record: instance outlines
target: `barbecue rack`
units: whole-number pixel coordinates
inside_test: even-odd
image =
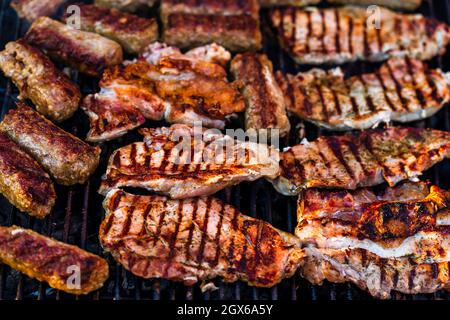
[[[118,140],[102,144],[102,160],[100,166],[92,178],[83,186],[68,187],[56,186],[58,199],[53,213],[43,221],[38,220],[20,212],[0,196],[0,225],[18,225],[75,245],[105,257],[110,262],[110,277],[101,290],[82,297],[77,297],[52,289],[48,285],[29,278],[5,265],[0,265],[0,300],[76,300],[223,300],[227,299],[242,300],[371,300],[370,295],[349,284],[338,284],[326,283],[321,286],[313,286],[298,275],[284,281],[271,289],[261,289],[250,287],[241,282],[227,284],[220,280],[213,281],[219,290],[203,293],[198,285],[190,287],[164,280],[145,280],[137,277],[126,271],[109,256],[103,252],[98,239],[98,229],[104,214],[102,207],[102,197],[96,192],[99,186],[101,175],[105,172],[106,161],[111,153],[117,148],[142,139],[138,134],[132,133]],[[279,195],[268,182],[262,180],[252,183],[245,183],[219,192],[218,197],[235,206],[245,214],[265,220],[284,231],[293,232],[296,224],[296,198]],[[263,11],[261,27],[264,35],[264,51],[271,59],[276,70],[294,73],[305,69],[295,64],[280,48],[268,22],[267,13]],[[7,42],[17,39],[25,33],[29,26],[27,22],[18,19],[13,9],[9,5],[11,0],[0,0],[0,49],[3,49]],[[292,131],[288,138],[283,142],[284,146],[297,144],[305,137],[310,140],[322,135],[329,135],[333,132],[321,130],[315,126],[291,117]],[[425,0],[418,11],[426,16],[450,23],[450,0],[433,1]],[[0,74],[0,120],[13,105],[19,92],[10,81]],[[426,172],[423,177],[446,189],[450,189],[450,161],[446,160]],[[427,127],[450,131],[449,106],[445,106],[435,117],[409,124],[418,127]],[[88,130],[88,118],[79,110],[73,118],[61,125],[66,130],[84,139]],[[74,81],[78,83],[84,95],[98,91],[97,81],[79,74],[75,70],[65,69]],[[450,300],[450,293],[438,292],[434,294],[414,295],[392,294],[394,300]],[[355,63],[342,66],[347,75],[370,71],[373,65],[364,63]],[[448,53],[429,62],[432,67],[438,67],[445,71],[450,71],[450,47]],[[165,124],[152,122],[147,126],[159,126]],[[148,13],[156,16],[156,11]]]

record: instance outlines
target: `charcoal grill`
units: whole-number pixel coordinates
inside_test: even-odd
[[[51,289],[48,285],[29,278],[6,266],[0,264],[0,300],[21,299],[34,300],[72,300],[79,299],[98,300],[102,299],[129,300],[221,300],[225,299],[248,300],[365,300],[372,299],[368,294],[349,284],[336,284],[326,283],[322,286],[313,286],[297,275],[270,289],[259,289],[250,287],[243,283],[227,284],[219,280],[214,281],[219,290],[202,293],[199,286],[189,287],[163,280],[145,280],[138,278],[127,272],[100,249],[98,238],[98,228],[104,214],[101,204],[102,198],[97,193],[101,175],[105,170],[106,159],[116,148],[141,139],[135,132],[117,141],[102,144],[102,164],[93,177],[84,186],[66,187],[57,186],[58,200],[53,214],[42,221],[32,218],[18,211],[0,196],[0,225],[16,224],[80,247],[106,257],[110,263],[110,278],[102,289],[87,296],[77,297]],[[296,222],[296,199],[279,195],[267,181],[258,181],[253,183],[245,183],[220,192],[218,196],[227,202],[233,204],[244,213],[267,221],[285,231],[293,232]],[[275,69],[293,73],[302,70],[279,47],[267,20],[267,13],[262,12],[262,27],[264,35],[264,50],[273,62]],[[5,44],[22,36],[29,26],[26,22],[19,20],[9,5],[10,0],[0,0],[0,48],[4,48]],[[331,133],[291,117],[292,132],[283,144],[290,145],[298,143],[303,137],[314,139],[320,135]],[[450,0],[439,1],[425,0],[419,11],[425,15],[450,23]],[[0,120],[13,105],[18,93],[12,82],[0,75]],[[424,178],[446,189],[450,188],[450,161],[446,160],[425,173]],[[449,107],[447,106],[432,118],[410,124],[419,127],[427,127],[450,131]],[[83,138],[87,132],[88,121],[84,114],[79,111],[74,117],[62,125],[67,130]],[[76,71],[67,69],[72,79],[79,84],[84,95],[98,90],[96,80],[79,75]],[[445,292],[431,294],[410,296],[397,293],[393,295],[393,299],[410,300],[450,299],[450,294]],[[368,70],[374,66],[364,63],[357,63],[342,66],[347,75]],[[450,53],[444,56],[438,57],[430,62],[431,66],[450,71]],[[148,123],[153,126],[162,124]]]

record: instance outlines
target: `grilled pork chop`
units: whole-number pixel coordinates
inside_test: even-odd
[[[303,252],[297,245],[297,240],[293,235],[280,231],[263,221],[244,216],[234,208],[212,197],[193,198],[185,200],[172,200],[158,196],[136,196],[117,189],[109,191],[104,203],[107,215],[100,228],[100,240],[103,248],[110,252],[115,259],[135,275],[145,278],[162,278],[175,281],[180,281],[187,285],[220,277],[229,282],[240,280],[248,282],[251,286],[270,287],[293,275],[303,257]]]
[[[239,0],[225,1],[202,0],[190,1],[185,1],[163,0],[161,7],[161,17],[164,25],[163,36],[165,42],[171,45],[182,48],[190,48],[209,44],[214,42],[219,44],[232,51],[253,51],[261,48],[262,36],[259,27],[258,5],[257,0],[237,1]]]
[[[197,121],[201,121],[205,127],[224,128],[226,117],[245,109],[245,103],[237,88],[226,80],[226,70],[218,64],[209,61],[219,61],[223,63],[229,59],[229,53],[216,45],[196,49],[183,55],[175,48],[165,46],[158,43],[148,47],[137,61],[131,62],[122,67],[117,66],[106,71],[100,83],[101,91],[97,94],[88,96],[84,101],[82,108],[89,116],[91,123],[91,130],[88,135],[87,141],[101,141],[114,139],[139,126],[147,119],[154,120],[159,120],[163,118],[170,123],[181,123],[192,124]]]
[[[102,287],[103,283],[107,280],[109,272],[107,262],[103,259],[95,255],[85,251],[75,246],[69,245],[41,235],[33,231],[14,226],[12,227],[6,227],[0,226],[0,261],[21,272],[32,278],[42,281],[48,282],[51,287],[60,290],[76,295],[87,294]],[[77,274],[79,277],[79,283],[75,282]]]
[[[403,180],[414,178],[435,164],[450,156],[450,132],[427,129],[396,127],[392,128],[367,130],[360,133],[335,136],[322,137],[312,142],[306,142],[290,148],[281,154],[281,176],[274,181],[275,188],[280,192],[286,195],[294,195],[299,193],[302,188],[337,188],[354,189],[358,187],[373,186],[386,181],[392,186]]]
[[[20,18],[25,18],[27,21],[32,22],[38,18],[44,16],[51,16],[57,11],[59,7],[67,1],[65,0],[12,0],[11,5],[16,11]]]
[[[50,214],[55,203],[56,199],[56,195],[53,183],[48,175],[37,162],[4,134],[0,132],[0,192],[16,207],[20,210],[41,219]]]
[[[401,57],[408,56],[421,60],[427,60],[438,54],[442,54],[450,39],[450,30],[448,25],[419,15],[406,15],[393,12],[383,8],[379,8],[379,14],[368,11],[363,7],[345,6],[347,7],[321,9],[311,8],[303,10],[290,7],[272,10],[271,17],[273,24],[278,30],[280,39],[283,47],[293,58],[296,62],[304,64],[341,63],[358,60],[379,61],[392,57]],[[377,19],[381,22],[376,24]]]
[[[76,4],[80,9],[80,26],[83,31],[94,32],[118,42],[126,51],[133,54],[137,54],[143,51],[145,47],[158,39],[158,25],[156,19],[147,19],[134,15],[122,12],[116,9],[101,8],[94,5],[86,4]],[[63,16],[63,21],[70,19],[71,15],[67,13]]]
[[[373,73],[364,74],[345,79],[340,67],[327,72],[320,69],[313,69],[307,72],[301,72],[295,76],[289,74],[285,77],[278,71],[277,78],[284,93],[286,104],[289,111],[306,120],[331,130],[365,129],[373,127],[382,122],[396,121],[408,122],[430,117],[442,108],[450,99],[450,74],[444,74],[440,69],[429,69],[421,61],[407,58],[391,58]]]
[[[231,71],[236,79],[242,86],[243,95],[246,101],[245,124],[246,130],[254,129],[260,132],[275,129],[279,130],[279,137],[285,137],[290,132],[290,124],[286,112],[286,107],[283,98],[283,94],[274,77],[272,64],[266,55],[250,53],[236,55],[231,64]]]
[[[408,257],[416,263],[430,263],[450,261],[450,226],[447,221],[450,216],[450,193],[442,190],[435,186],[427,187],[425,183],[406,183],[398,187],[388,188],[390,195],[382,194],[378,196],[368,189],[348,191],[305,190],[299,199],[298,212],[298,225],[295,234],[306,244],[313,245],[318,248],[332,249],[353,248],[360,248],[371,252],[383,258],[395,258]],[[318,209],[317,203],[322,203],[322,208]],[[371,196],[366,198],[362,194]]]
[[[100,193],[106,195],[112,188],[129,187],[139,187],[144,188],[179,199],[213,194],[217,191],[244,181],[253,181],[262,177],[275,178],[279,173],[279,158],[278,151],[266,145],[253,142],[242,142],[212,130],[208,130],[182,125],[174,125],[170,128],[148,129],[139,130],[145,137],[145,141],[131,144],[117,150],[111,155],[106,173],[100,188]]]
[[[368,189],[359,189],[355,191],[332,191],[312,189],[304,191],[299,199],[297,235],[303,244],[307,246],[305,263],[302,267],[302,274],[313,283],[320,283],[325,279],[335,282],[351,281],[378,298],[389,298],[391,289],[406,293],[429,293],[443,288],[450,289],[448,269],[450,242],[450,193],[422,182],[414,183],[408,182],[379,192]]]
[[[69,25],[60,22],[46,17],[41,17],[34,22],[24,37],[28,43],[39,48],[51,57],[55,59],[60,60],[72,67],[77,69],[82,72],[92,76],[100,76],[104,69],[121,63],[123,59],[123,54],[121,46],[116,42],[94,33],[78,30]]]
[[[21,39],[7,44],[4,51],[0,52],[0,69],[4,72],[6,76],[11,78],[18,88],[20,92],[19,99],[30,99],[36,106],[37,111],[54,121],[62,121],[71,117],[78,108],[81,100],[81,94],[77,85],[71,82],[69,78],[62,72],[58,70],[50,60],[38,49],[31,46]]]

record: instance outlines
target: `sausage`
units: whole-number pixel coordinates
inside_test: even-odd
[[[76,4],[80,9],[80,26],[83,31],[94,32],[117,42],[128,52],[133,54],[137,54],[141,52],[150,44],[158,39],[158,25],[155,19],[147,19],[134,15],[120,11],[116,9],[107,9],[88,4]],[[71,15],[65,14],[62,21],[67,21]]]
[[[75,246],[66,244],[50,238],[41,235],[33,231],[14,226],[10,227],[6,227],[0,226],[0,262],[4,263],[30,277],[38,280],[47,282],[53,288],[77,295],[87,294],[102,287],[109,275],[109,270],[107,262],[103,259],[95,255],[85,251]]]
[[[271,132],[272,129],[279,129],[278,133],[280,137],[284,137],[290,132],[290,125],[285,106],[283,94],[275,79],[273,72],[273,65],[267,56],[263,54],[247,53],[236,55],[231,64],[230,69],[236,80],[242,84],[242,93],[246,101],[245,124],[247,130],[254,129],[260,132],[275,134],[276,131]]]
[[[36,106],[37,111],[53,121],[62,121],[71,117],[78,108],[81,98],[81,94],[79,89],[63,72],[59,71],[49,59],[38,49],[31,46],[21,39],[17,41],[8,43],[4,51],[0,52],[0,69],[4,72],[6,76],[11,78],[20,91],[19,99],[30,99]]]
[[[105,68],[122,63],[123,57],[122,47],[116,42],[94,33],[82,31],[78,30],[60,22],[51,19],[47,17],[41,17],[36,20],[25,35],[25,40],[30,44],[38,47],[53,58],[62,61],[72,67],[86,74],[93,76],[99,76]]]
[[[0,132],[0,192],[16,207],[20,210],[41,219],[50,214],[55,203],[56,199],[56,195],[53,183],[49,176],[37,162],[4,134]]]
[[[16,109],[11,109],[0,124],[0,131],[5,133],[23,149],[35,158],[56,181],[63,185],[83,184],[95,170],[99,163],[101,148],[91,146],[71,134],[66,132],[49,121],[40,115],[34,110],[23,103],[19,102]]]

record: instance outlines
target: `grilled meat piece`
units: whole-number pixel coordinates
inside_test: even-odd
[[[215,43],[195,48],[190,50],[185,53],[185,57],[190,58],[196,60],[200,60],[205,62],[217,64],[223,67],[225,67],[231,59],[231,55],[229,51],[228,51],[223,47]]]
[[[67,1],[65,0],[12,0],[11,5],[16,11],[20,18],[24,18],[28,21],[32,22],[38,18],[44,16],[51,16],[57,11],[59,7]]]
[[[340,67],[329,72],[319,69],[299,73],[295,76],[289,74],[285,77],[278,71],[277,78],[283,91],[288,110],[301,118],[328,129],[335,130],[364,129],[371,128],[382,122],[396,121],[403,122],[408,122],[430,117],[442,108],[450,99],[450,74],[444,74],[440,69],[430,69],[420,61],[407,58],[391,58],[373,73],[364,74],[345,79]]]
[[[384,203],[398,201],[418,201],[423,199],[430,195],[430,188],[428,183],[422,182],[408,182],[401,183],[394,187],[387,187],[376,191],[369,188],[361,188],[354,190],[334,190],[312,189],[304,190],[299,197],[298,216],[298,221],[325,219],[348,221],[359,221],[364,211],[375,203]]]
[[[179,199],[212,194],[226,187],[237,184],[243,181],[253,181],[261,177],[275,178],[279,173],[279,160],[278,151],[266,145],[253,142],[242,142],[212,130],[208,130],[182,125],[174,125],[170,128],[148,129],[139,130],[145,137],[145,141],[131,144],[117,150],[111,155],[106,173],[99,192],[104,195],[114,188],[127,187],[141,187]]]
[[[155,4],[156,0],[95,0],[94,3],[97,6],[105,8],[114,8],[122,11],[135,12],[139,10],[147,7],[151,7]]]
[[[41,219],[50,214],[55,203],[56,196],[53,183],[48,175],[40,166],[37,162],[22,150],[4,134],[0,132],[0,192],[16,207],[20,210]]]
[[[245,104],[242,97],[237,89],[226,80],[225,76],[226,74],[224,69],[218,65],[199,61],[193,61],[168,57],[164,57],[156,65],[152,65],[144,61],[140,61],[126,66],[127,71],[132,75],[150,81],[154,82],[157,95],[166,100],[186,106],[191,106],[199,115],[203,114],[213,118],[223,120],[225,116],[245,110]]]
[[[329,3],[346,5],[351,4],[366,6],[373,5],[378,5],[395,9],[404,10],[408,10],[413,11],[420,7],[422,0],[328,0]]]
[[[261,49],[262,36],[259,27],[258,4],[256,0],[246,1],[215,1],[209,0],[181,2],[170,0],[168,1],[163,1],[161,7],[161,15],[164,26],[163,38],[165,42],[171,45],[182,48],[189,48],[209,44],[214,42],[219,44],[232,51],[252,51]]]
[[[281,154],[281,176],[273,182],[278,191],[286,195],[294,195],[299,193],[302,188],[337,188],[354,189],[358,187],[373,186],[386,181],[393,186],[402,180],[414,178],[438,162],[450,156],[450,133],[442,131],[428,129],[396,127],[392,128],[368,130],[360,133],[341,136],[335,136],[321,137],[313,142],[305,142],[291,148]]]
[[[225,61],[228,57],[229,53],[217,45],[200,48],[183,55],[176,49],[156,43],[148,48],[137,61],[131,62],[122,67],[109,68],[103,75],[100,85],[102,89],[98,94],[88,96],[84,101],[82,108],[90,117],[91,125],[91,130],[88,135],[88,141],[101,141],[114,139],[139,126],[144,122],[144,118],[152,120],[159,120],[163,118],[170,123],[181,123],[192,124],[197,121],[201,121],[203,125],[209,127],[224,128],[226,117],[244,110],[245,106],[243,99],[236,87],[228,82],[226,78],[226,71],[220,65],[202,60]]]
[[[288,6],[296,6],[300,7],[305,6],[317,4],[321,1],[319,0],[259,0],[261,7],[267,7]]]
[[[103,74],[100,83],[101,91],[97,94],[87,96],[84,100],[82,108],[89,116],[91,124],[91,128],[87,140],[96,142],[113,139],[123,135],[128,131],[137,128],[145,122],[145,119],[154,120],[162,120],[167,106],[165,102],[155,94],[154,84],[150,81],[136,76],[128,71],[129,67],[116,66],[106,70]]]
[[[231,64],[231,71],[238,82],[242,84],[243,95],[246,101],[245,125],[247,130],[252,129],[259,131],[268,131],[268,129],[278,129],[280,138],[286,136],[290,130],[290,124],[286,112],[286,108],[283,99],[283,94],[274,77],[272,64],[266,55],[250,53],[236,55]]]
[[[391,259],[382,258],[363,249],[343,249],[335,250],[331,249],[319,250],[313,247],[309,247],[305,249],[306,256],[303,260],[300,270],[301,275],[314,284],[322,284],[323,280],[339,283],[350,281],[363,290],[367,290],[373,296],[377,298],[390,299],[391,290],[408,294],[431,293],[441,290],[450,290],[449,266],[448,262],[444,262],[425,264],[416,264],[407,258]]]
[[[65,185],[83,184],[98,167],[101,149],[97,147],[92,147],[74,136],[66,132],[41,116],[31,108],[22,103],[17,103],[17,109],[11,109],[0,124],[0,130],[10,137],[14,141],[37,160],[58,183]]]
[[[78,86],[71,82],[67,76],[56,68],[52,62],[38,49],[31,46],[22,40],[8,43],[4,51],[0,52],[0,67],[7,77],[11,78],[20,91],[19,99],[30,99],[36,106],[37,111],[53,121],[62,121],[71,117],[78,108],[81,98],[81,94]]]
[[[122,136],[145,123],[145,119],[141,112],[131,103],[125,100],[113,90],[106,89],[104,94],[101,93],[97,94],[89,95],[84,99],[82,107],[90,119],[90,128],[86,140],[92,142],[99,142],[112,140]],[[147,93],[146,88],[143,93]],[[134,87],[132,90],[135,92]]]
[[[41,17],[34,22],[28,31],[25,36],[25,40],[32,45],[40,48],[51,57],[62,61],[72,67],[77,69],[82,72],[92,76],[99,76],[106,67],[120,64],[123,59],[122,48],[118,43],[94,33],[82,31],[75,29],[70,26],[46,17]]]
[[[369,189],[362,189],[354,191],[305,190],[299,199],[298,212],[298,225],[295,233],[305,244],[312,245],[320,249],[360,248],[371,252],[383,258],[397,258],[408,257],[416,263],[430,263],[450,261],[450,226],[447,221],[450,216],[450,193],[442,190],[435,186],[428,188],[425,183],[413,183],[409,182],[395,188],[387,188],[387,192],[377,195]]]
[[[448,273],[448,263],[450,259],[450,193],[422,182],[415,183],[407,182],[398,186],[378,191],[367,189],[359,189],[355,191],[333,191],[312,189],[304,191],[299,199],[298,210],[298,224],[296,234],[304,245],[307,256],[301,268],[302,275],[315,284],[321,283],[325,279],[335,282],[351,281],[378,298],[389,298],[392,289],[405,293],[428,293],[443,289],[450,289]]]
[[[208,44],[215,42],[223,46],[229,50],[237,52],[248,51],[256,51],[261,48],[262,36],[259,27],[259,21],[253,17],[248,15],[231,15],[227,16],[217,15],[199,15],[175,13],[168,16],[167,22],[164,26],[163,38],[166,43],[182,48],[191,48]]]
[[[80,9],[80,25],[82,30],[90,32],[94,32],[113,40],[120,44],[128,52],[134,54],[142,52],[146,46],[158,39],[158,25],[155,19],[147,19],[134,15],[122,12],[115,9],[107,9],[88,4],[77,4]],[[67,13],[63,18],[64,22],[71,16]]]
[[[187,285],[192,285],[199,281],[205,281],[221,276],[227,283],[241,280],[258,287],[270,287],[293,275],[303,257],[303,252],[297,245],[297,240],[293,235],[280,231],[263,221],[244,216],[234,208],[212,197],[194,198],[186,200],[172,200],[158,196],[142,196],[132,195],[116,189],[109,192],[103,204],[107,215],[100,228],[100,238],[102,246],[113,255],[116,260],[135,275],[145,278],[162,278],[175,281],[180,281]]]
[[[370,12],[361,7],[345,6],[347,7],[321,9],[311,8],[303,10],[294,8],[285,8],[272,10],[271,17],[273,24],[278,30],[282,46],[293,57],[296,62],[304,64],[341,63],[358,60],[379,61],[392,57],[401,57],[408,56],[421,60],[427,60],[438,54],[442,54],[450,40],[450,29],[448,25],[420,15],[406,15],[393,12],[383,8],[379,8],[379,12]],[[379,17],[380,24],[376,24]]]
[[[103,259],[95,255],[85,251],[75,246],[66,244],[50,238],[41,235],[35,232],[15,226],[11,227],[6,227],[0,226],[0,261],[21,272],[32,278],[47,282],[53,288],[77,295],[87,294],[102,287],[109,274],[109,270],[107,262]],[[79,286],[75,280],[75,276],[79,276]]]
[[[210,0],[186,0],[182,1],[176,0],[162,0],[161,7],[162,20],[166,20],[168,16],[175,13],[179,13],[199,15],[221,15],[225,16],[236,15],[249,15],[258,18],[259,14],[259,6],[257,1],[252,0],[246,1],[228,0],[224,1]]]

